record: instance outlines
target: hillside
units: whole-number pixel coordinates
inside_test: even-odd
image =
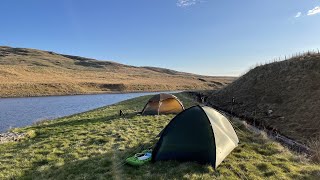
[[[239,146],[233,150],[220,166],[215,170],[209,165],[202,165],[192,162],[184,163],[173,161],[150,163],[138,168],[124,164],[124,159],[153,145],[158,141],[154,138],[170,121],[175,115],[141,116],[135,114],[142,109],[150,96],[146,96],[129,100],[110,106],[71,116],[49,121],[45,121],[37,125],[13,130],[27,133],[30,137],[20,142],[0,144],[0,179],[97,179],[205,179],[258,179],[320,179],[320,165],[311,164],[308,159],[291,152],[279,144],[267,138],[265,134],[261,133],[256,134],[248,131],[245,124],[232,123],[240,140]],[[196,103],[183,94],[177,94],[178,98],[184,103],[185,107],[190,107]],[[118,114],[120,109],[126,113],[125,117],[119,117]]]
[[[150,67],[138,67],[125,65],[110,61],[100,61],[93,59],[75,56],[59,54],[53,52],[21,48],[15,48],[0,46],[0,97],[31,96],[54,95],[79,94],[114,92],[154,91],[176,90],[195,89],[218,89],[235,80],[231,77],[218,77],[202,76],[170,70],[169,69]]]
[[[279,132],[284,135],[307,144],[311,140],[320,137],[320,80],[320,54],[316,53],[309,53],[304,55],[287,60],[259,66],[253,69],[223,89],[208,93],[209,95],[208,102],[223,109],[234,113],[239,116],[243,116],[259,125]],[[235,103],[231,103],[234,96]],[[272,113],[267,112],[272,109]]]

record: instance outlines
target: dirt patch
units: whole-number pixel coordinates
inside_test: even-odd
[[[113,91],[124,91],[126,90],[126,86],[123,84],[101,84],[100,87],[101,89],[105,89]]]

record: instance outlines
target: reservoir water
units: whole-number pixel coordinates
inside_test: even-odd
[[[4,132],[11,128],[27,126],[41,120],[50,119],[66,116],[90,110],[100,107],[113,104],[121,101],[145,95],[156,94],[160,92],[151,92],[149,93],[137,93],[115,94],[108,94],[86,95],[64,96],[35,97],[17,98],[0,98],[0,132]]]

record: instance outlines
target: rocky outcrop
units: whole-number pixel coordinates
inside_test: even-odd
[[[26,134],[24,133],[20,133],[9,132],[5,133],[0,133],[0,144],[2,144],[8,142],[20,141],[21,140],[24,138],[25,138]]]

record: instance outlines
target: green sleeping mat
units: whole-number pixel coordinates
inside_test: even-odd
[[[126,159],[127,164],[134,166],[141,166],[151,161],[152,155],[152,150],[145,150],[140,153],[135,154],[135,155],[130,157]]]

